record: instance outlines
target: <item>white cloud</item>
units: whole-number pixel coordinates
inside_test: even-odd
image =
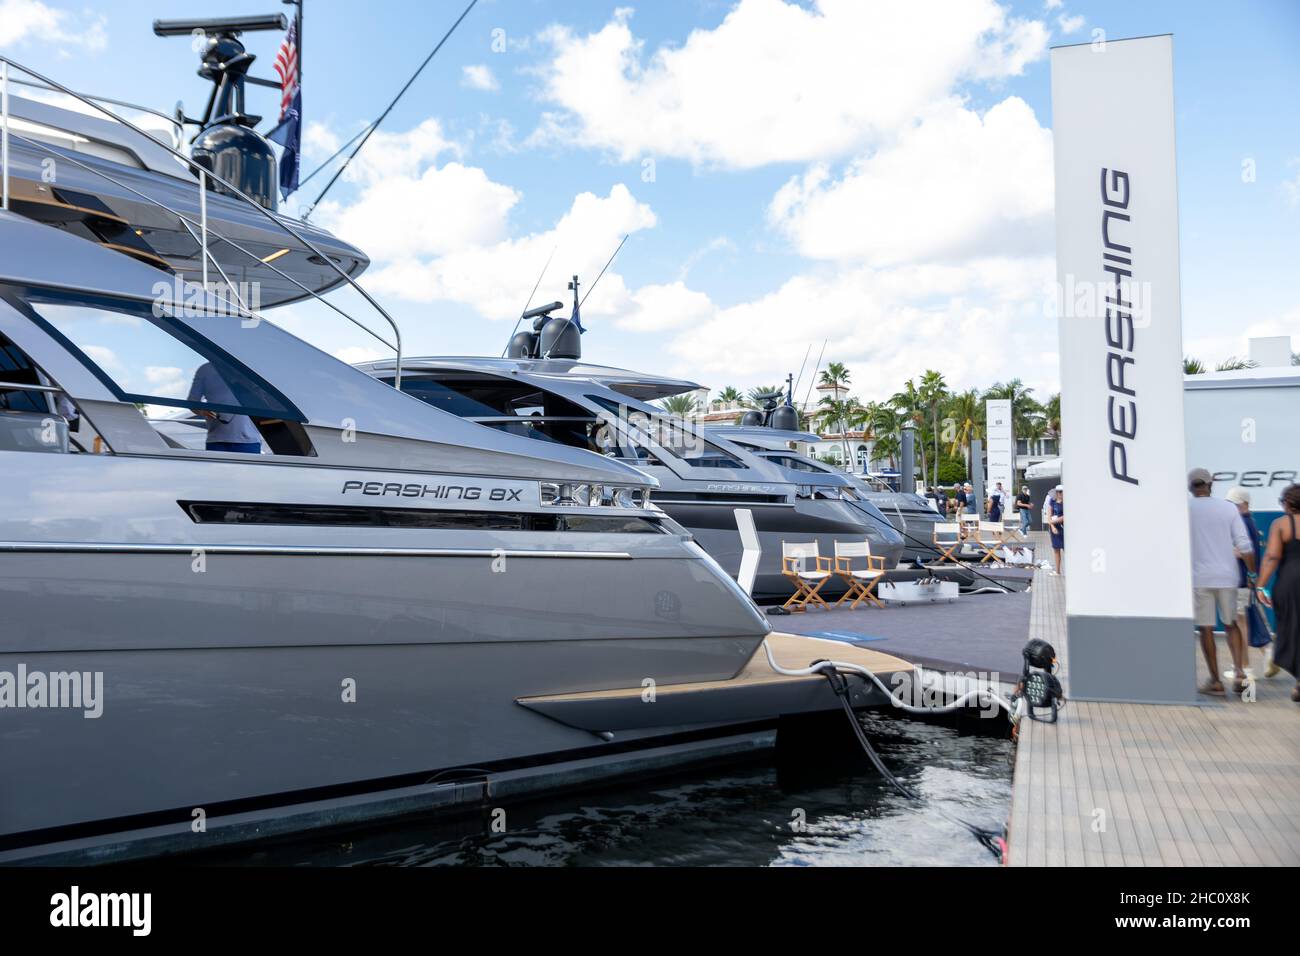
[[[182,397],[188,394],[190,382],[183,369],[176,367],[154,366],[147,366],[144,370],[144,374],[147,385],[147,394],[155,396],[176,397]]]
[[[746,169],[773,162],[822,160],[844,155],[886,138],[936,101],[947,99],[958,81],[1013,76],[1046,51],[1048,31],[1041,22],[1012,18],[992,0],[926,0],[909,4],[863,3],[858,0],[818,0],[811,8],[778,0],[740,0],[715,30],[694,30],[681,46],[660,48],[646,57],[643,42],[632,34],[629,10],[619,10],[602,29],[582,37],[563,26],[550,27],[544,35],[556,54],[541,71],[544,98],[562,109],[545,114],[534,139],[569,140],[577,130],[579,141],[610,150],[625,160],[644,155],[683,157],[696,163]]]
[[[1184,354],[1199,359],[1209,368],[1231,357],[1246,358],[1249,353],[1249,339],[1259,337],[1290,336],[1293,351],[1300,347],[1300,305],[1277,316],[1252,321],[1239,331],[1233,334],[1188,337],[1184,342]]]
[[[867,262],[876,265],[922,260],[1023,253],[1037,254],[1052,248],[1053,181],[1051,132],[1039,125],[1029,105],[1012,96],[981,115],[947,103],[900,136],[898,141],[854,162],[840,178],[834,180],[823,165],[788,181],[769,203],[769,220],[789,237],[802,255],[815,259]]]
[[[392,358],[394,353],[378,347],[364,346],[345,346],[333,350],[331,354],[336,358],[349,364],[354,364]]]
[[[466,202],[447,212],[449,229],[462,239],[433,257],[400,256],[378,266],[366,283],[376,292],[414,302],[454,301],[472,306],[483,318],[515,320],[549,256],[556,251],[550,270],[534,300],[534,305],[556,298],[567,301],[564,284],[571,275],[579,274],[585,283],[592,283],[623,235],[653,227],[657,219],[648,205],[638,202],[625,185],[618,184],[604,198],[588,192],[579,195],[553,228],[517,237],[474,238],[470,218],[476,213],[474,204]],[[584,308],[584,315],[618,315],[635,303],[622,278],[612,266]]]
[[[1070,15],[1063,13],[1057,17],[1057,22],[1061,32],[1068,35],[1076,32],[1084,26],[1085,22],[1085,18],[1080,15]]]
[[[630,295],[628,307],[620,311],[615,321],[615,326],[632,331],[656,333],[668,329],[696,326],[715,317],[717,310],[707,294],[689,289],[681,280],[667,284],[642,286]]]
[[[483,91],[499,91],[499,83],[488,66],[480,64],[463,66],[461,85],[468,88]]]
[[[1290,209],[1300,207],[1300,168],[1297,168],[1296,174],[1290,179],[1284,179],[1281,184],[1284,197]],[[1292,159],[1289,165],[1300,167],[1300,158]]]
[[[37,0],[0,0],[0,47],[34,42],[77,47],[87,51],[98,51],[104,49],[107,43],[104,17],[88,9],[76,13],[55,9]]]
[[[713,318],[680,331],[669,348],[679,359],[674,371],[716,387],[781,379],[812,341],[816,352],[827,339],[826,356],[856,367],[855,392],[865,399],[886,399],[908,379],[928,368],[940,369],[952,388],[986,387],[995,380],[1018,377],[1041,391],[1055,391],[1057,329],[1046,308],[1055,269],[1051,256],[1028,259],[990,258],[958,266],[923,265],[877,270],[867,267],[796,276],[765,297],[717,311]]]
[[[438,120],[431,119],[406,132],[376,132],[344,176],[360,188],[358,199],[346,205],[335,199],[320,203],[314,220],[358,246],[376,260],[403,260],[441,254],[462,246],[495,242],[505,235],[508,213],[520,197],[512,188],[491,181],[483,170],[451,161],[439,167],[435,161],[445,153],[460,155],[460,146],[444,137]],[[339,141],[333,133],[315,133],[315,138],[322,148]]]

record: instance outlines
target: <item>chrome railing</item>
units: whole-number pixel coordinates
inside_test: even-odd
[[[184,125],[174,117],[153,108],[130,102],[94,94],[82,93],[83,98],[99,103],[118,106],[154,116],[166,122],[171,130],[172,145],[179,148],[183,142],[184,134]],[[50,92],[59,92],[44,83],[34,81],[15,78],[10,78],[10,83]]]
[[[261,205],[236,186],[215,173],[197,167],[189,156],[158,140],[129,120],[111,111],[93,98],[79,93],[0,53],[0,207],[8,211],[10,204],[9,171],[9,149],[11,136],[36,149],[43,149],[65,161],[97,175],[176,217],[193,236],[193,226],[199,230],[202,255],[204,288],[208,286],[208,266],[209,260],[225,278],[225,273],[211,252],[208,237],[213,236],[268,268],[396,352],[394,386],[401,390],[402,344],[400,326],[382,306],[328,255],[284,218]],[[182,162],[187,168],[198,168],[200,218],[197,222],[162,202],[126,185],[102,170],[73,158],[49,145],[11,132],[9,102],[10,67],[38,81],[42,88],[71,97],[129,129]],[[390,342],[363,323],[300,282],[210,227],[207,221],[207,179],[219,184],[231,195],[275,225],[332,270],[364,299],[388,324],[393,331],[394,341]],[[260,316],[250,311],[236,293],[236,306],[249,318],[260,320]],[[227,279],[227,288],[234,288]]]

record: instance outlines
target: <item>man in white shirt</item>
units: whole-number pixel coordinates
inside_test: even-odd
[[[1246,639],[1237,625],[1238,556],[1242,558],[1249,570],[1254,571],[1254,556],[1248,532],[1236,506],[1227,500],[1212,498],[1212,475],[1205,468],[1195,468],[1188,474],[1189,506],[1195,623],[1200,632],[1202,648],[1210,676],[1199,692],[1221,696],[1225,693],[1217,663],[1216,647],[1213,634],[1216,612],[1223,623],[1234,666],[1234,693],[1243,693],[1247,656]]]

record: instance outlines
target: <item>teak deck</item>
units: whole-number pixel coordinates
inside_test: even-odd
[[[1206,699],[1201,706],[1179,706],[1068,702],[1056,726],[1022,720],[1015,770],[1009,841],[1009,864],[1023,866],[1300,865],[1300,707],[1288,698],[1294,681],[1284,672],[1265,680],[1262,652],[1252,649],[1251,666],[1256,678],[1256,701],[1248,703],[1234,697]],[[1066,661],[1065,579],[1039,571],[1035,576],[1029,636],[1049,640]],[[1207,675],[1192,633],[1188,633],[1188,652],[1197,654],[1200,681]],[[1220,640],[1219,666],[1230,667],[1231,659]],[[1062,676],[1069,699],[1068,672]]]

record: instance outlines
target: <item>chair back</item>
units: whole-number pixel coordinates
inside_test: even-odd
[[[980,521],[978,527],[979,533],[981,537],[1000,537],[1005,530],[1002,522]]]
[[[932,540],[938,542],[942,540],[951,543],[960,539],[962,531],[962,527],[960,523],[954,522],[937,522],[933,527]]]
[[[816,540],[809,542],[782,542],[782,558],[819,558],[819,546]]]
[[[836,558],[852,558],[871,557],[870,544],[868,540],[841,542],[837,539],[834,544]]]

